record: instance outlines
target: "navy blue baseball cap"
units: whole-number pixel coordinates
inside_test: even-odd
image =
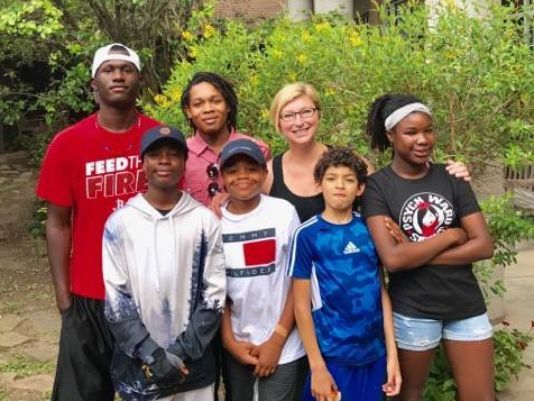
[[[186,140],[182,132],[176,128],[168,126],[156,126],[146,131],[143,135],[141,141],[140,152],[141,158],[149,147],[161,141],[168,141],[173,142],[181,148],[184,152],[186,159],[188,151]]]
[[[220,156],[220,167],[223,168],[230,158],[236,155],[245,155],[251,158],[259,164],[264,166],[266,163],[265,158],[261,149],[256,143],[251,140],[247,139],[237,139],[226,144],[222,150]]]

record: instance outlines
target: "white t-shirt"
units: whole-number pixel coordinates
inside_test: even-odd
[[[284,200],[262,195],[259,205],[249,213],[238,215],[230,213],[226,208],[222,209],[222,227],[227,279],[227,297],[232,301],[231,316],[233,332],[236,339],[258,345],[268,340],[272,334],[282,314],[289,290],[291,278],[286,275],[286,267],[291,237],[300,222],[295,209],[290,203]],[[295,327],[288,337],[278,364],[288,363],[306,355],[298,332]]]

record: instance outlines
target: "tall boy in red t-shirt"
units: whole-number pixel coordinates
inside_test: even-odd
[[[145,180],[138,155],[140,139],[143,132],[158,123],[138,113],[135,105],[140,85],[140,63],[138,55],[126,46],[116,43],[97,49],[93,59],[91,85],[99,105],[99,111],[56,135],[50,144],[44,159],[36,192],[38,196],[48,202],[47,230],[48,256],[54,285],[57,305],[62,317],[62,325],[57,368],[52,401],[112,401],[114,396],[109,370],[111,358],[112,338],[106,325],[103,310],[105,294],[102,275],[102,239],[104,223],[113,210],[122,206],[130,197],[144,188]]]

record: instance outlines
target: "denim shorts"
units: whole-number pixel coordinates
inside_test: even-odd
[[[423,351],[433,349],[437,347],[442,339],[457,341],[478,341],[487,339],[492,337],[493,329],[488,317],[487,313],[471,318],[456,320],[439,320],[420,318],[414,318],[396,313],[394,313],[394,322],[397,345],[399,349],[414,351]]]

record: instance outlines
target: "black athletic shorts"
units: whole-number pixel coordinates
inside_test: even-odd
[[[73,302],[71,307],[61,313],[62,322],[60,338],[58,359],[54,386],[51,401],[114,401],[114,391],[110,375],[110,369],[113,341],[111,333],[108,328],[104,313],[104,301],[73,295]]]

